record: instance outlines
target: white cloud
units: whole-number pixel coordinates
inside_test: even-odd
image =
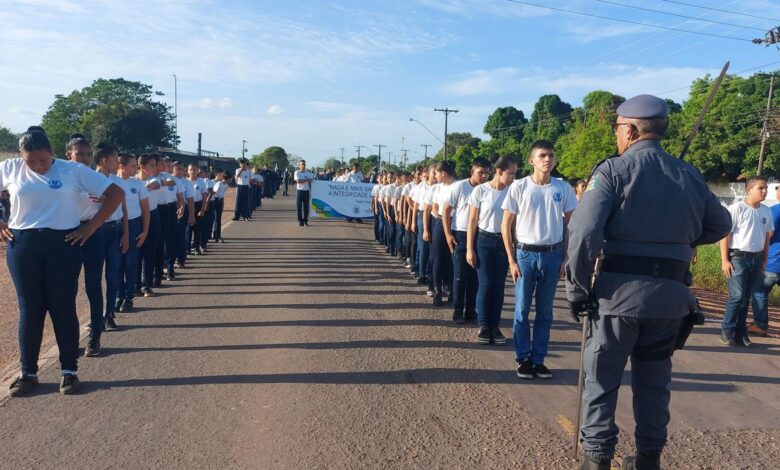
[[[199,101],[197,107],[205,109],[217,108],[220,109],[229,109],[233,107],[232,99],[228,97],[218,99],[206,98]]]
[[[267,109],[266,113],[270,115],[278,115],[283,113],[284,109],[280,106],[277,104],[273,104]]]
[[[634,67],[623,65],[612,65],[589,68],[555,70],[551,69],[534,69],[524,70],[514,67],[507,67],[469,72],[462,78],[445,85],[443,90],[450,95],[462,97],[472,97],[509,94],[518,96],[539,95],[553,93],[563,96],[571,96],[580,99],[588,92],[599,89],[605,89],[627,97],[642,93],[660,93],[675,88],[666,97],[681,101],[688,96],[687,86],[695,79],[701,77],[708,73],[717,73],[717,70],[692,67]]]

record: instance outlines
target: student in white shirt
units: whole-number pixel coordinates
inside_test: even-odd
[[[310,205],[310,195],[312,182],[314,181],[314,174],[306,170],[306,162],[302,159],[299,163],[299,169],[294,172],[294,181],[296,184],[296,207],[299,226],[308,226],[308,220]]]
[[[194,202],[194,197],[195,193],[193,184],[187,179],[185,166],[179,162],[174,162],[174,173],[177,179],[177,184],[185,202],[184,209],[182,216],[177,222],[176,253],[176,259],[175,268],[185,268],[190,245],[190,234],[196,222],[196,214]]]
[[[8,189],[11,200],[11,212],[8,222],[0,222],[0,238],[7,243],[7,262],[19,302],[19,340],[21,375],[10,385],[9,394],[13,397],[27,393],[37,384],[38,361],[46,313],[50,315],[57,340],[62,375],[60,393],[73,394],[79,387],[77,372],[79,333],[76,299],[83,254],[83,245],[120,205],[123,198],[123,190],[104,177],[79,163],[55,159],[50,142],[41,128],[33,127],[22,135],[19,141],[20,158],[13,158],[0,162],[0,191]],[[103,196],[103,205],[88,222],[81,224],[77,201],[82,192]]]
[[[484,183],[490,171],[490,162],[483,157],[477,157],[472,162],[469,178],[458,181],[451,185],[449,197],[445,202],[442,212],[443,226],[449,250],[452,254],[453,274],[453,321],[457,324],[462,324],[468,321],[476,322],[476,308],[477,274],[475,269],[467,263],[466,257],[467,251],[467,236],[469,212],[469,198],[474,188]]]
[[[392,191],[391,199],[395,215],[395,225],[394,229],[395,233],[395,241],[397,256],[402,259],[402,263],[406,264],[404,249],[404,234],[405,230],[403,225],[404,211],[405,209],[403,203],[402,192],[403,188],[407,182],[408,174],[403,172],[398,174],[395,185]]]
[[[411,269],[413,264],[411,257],[412,240],[414,234],[411,231],[410,215],[412,206],[410,198],[411,190],[414,186],[413,178],[416,172],[404,172],[403,175],[405,184],[402,185],[399,201],[399,205],[401,208],[401,229],[403,230],[402,245],[403,260],[405,267]]]
[[[199,177],[200,170],[196,164],[190,164],[187,169],[188,175],[188,181],[192,184],[194,189],[195,219],[195,225],[191,227],[189,239],[189,244],[190,250],[194,250],[196,255],[202,255],[202,237],[204,233],[203,227],[206,208],[206,203],[208,196],[208,190],[205,181]]]
[[[124,181],[125,189],[125,205],[127,209],[129,246],[127,251],[122,254],[120,262],[118,292],[115,307],[118,312],[132,312],[134,305],[138,264],[139,248],[143,245],[148,233],[150,224],[150,217],[148,199],[148,191],[143,183],[135,177],[137,169],[137,160],[135,156],[127,154],[120,154],[118,160],[119,165],[118,176]]]
[[[410,240],[411,272],[412,276],[415,280],[419,279],[418,254],[418,241],[417,218],[417,194],[422,182],[423,167],[420,165],[415,170],[413,174],[413,182],[410,189],[408,199],[408,223],[410,235]]]
[[[204,215],[202,224],[201,245],[201,251],[206,252],[209,239],[210,239],[214,220],[214,214],[212,200],[214,192],[213,190],[214,182],[208,178],[208,167],[201,167],[198,175],[199,179],[205,187],[206,191],[206,195],[204,198]]]
[[[533,143],[528,161],[534,170],[532,174],[513,183],[503,203],[502,235],[510,266],[510,272],[515,283],[515,308],[513,338],[518,365],[517,374],[519,378],[528,379],[539,378],[548,379],[553,376],[544,363],[547,353],[553,317],[553,301],[558,280],[562,277],[565,264],[565,227],[578,203],[571,185],[550,176],[555,164],[554,145],[548,141],[540,140]],[[536,311],[532,338],[529,318],[532,300],[535,300]]]
[[[238,221],[239,219],[248,220],[250,213],[249,205],[250,203],[250,184],[252,172],[249,167],[249,163],[247,159],[240,159],[240,166],[235,173],[235,177],[237,188],[233,220]]]
[[[725,345],[751,347],[752,343],[747,334],[747,315],[749,303],[754,290],[761,285],[767,261],[770,240],[775,229],[771,210],[765,205],[761,204],[766,198],[768,189],[767,178],[760,176],[752,176],[746,182],[746,199],[733,204],[728,208],[731,215],[733,228],[730,234],[720,241],[720,248],[723,272],[728,280],[729,296],[721,326],[720,342]]]
[[[495,172],[493,180],[475,187],[469,198],[469,207],[466,260],[470,266],[477,269],[478,283],[476,298],[479,330],[476,341],[482,344],[493,343],[501,346],[506,343],[506,339],[499,329],[501,314],[504,302],[504,288],[509,264],[507,254],[502,240],[501,227],[503,212],[502,206],[510,185],[514,180],[518,165],[512,156],[507,155],[498,158],[495,164]]]
[[[445,232],[442,216],[444,206],[449,197],[451,186],[455,181],[455,167],[447,160],[436,163],[436,176],[438,184],[433,193],[431,200],[431,212],[433,219],[433,229],[431,233],[431,250],[433,283],[434,289],[433,306],[443,306],[443,294],[448,297],[447,302],[451,303],[452,259]]]
[[[393,172],[389,172],[386,181],[387,183],[384,187],[381,193],[382,197],[383,210],[385,222],[385,231],[386,253],[392,256],[397,256],[395,225],[395,213],[392,202],[392,198],[396,185],[396,174]]]
[[[371,210],[373,214],[374,218],[374,232],[375,240],[381,244],[380,234],[379,219],[378,195],[380,188],[380,184],[375,184],[371,190]]]
[[[364,177],[360,169],[358,164],[354,164],[352,167],[352,171],[346,176],[346,181],[356,183],[364,183]]]
[[[255,167],[250,182],[251,186],[251,190],[250,190],[253,194],[252,201],[252,205],[251,209],[253,211],[262,205],[262,199],[264,194],[265,188],[265,180],[262,175],[259,167]]]
[[[432,297],[434,293],[431,270],[430,243],[430,232],[432,225],[429,198],[432,193],[432,189],[436,183],[435,169],[433,164],[424,170],[427,175],[418,193],[418,220],[417,220],[419,259],[420,278],[418,280],[418,284],[423,285],[428,285],[427,295]]]
[[[138,160],[138,179],[142,181],[147,188],[150,213],[150,222],[148,234],[139,254],[139,267],[137,277],[137,286],[144,297],[151,297],[155,294],[152,289],[154,284],[154,269],[156,260],[157,246],[160,240],[161,230],[161,225],[158,207],[160,201],[163,196],[163,187],[157,175],[157,157],[152,154],[142,154]]]
[[[164,276],[169,281],[174,281],[175,275],[173,270],[174,264],[175,242],[177,219],[177,186],[173,175],[166,172],[167,168],[166,158],[159,154],[155,154],[157,161],[157,177],[162,187],[159,192],[158,211],[160,222],[160,235],[155,256],[154,287],[161,287]],[[166,253],[172,256],[166,257]],[[167,269],[167,274],[163,272]]]
[[[212,239],[216,242],[224,243],[224,240],[221,235],[221,220],[224,207],[224,199],[228,186],[224,179],[225,174],[224,170],[218,168],[214,170],[215,176],[213,189],[214,193],[213,197],[214,219],[212,230]]]

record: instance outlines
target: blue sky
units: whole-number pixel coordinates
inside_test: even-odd
[[[387,144],[382,156],[408,148],[411,160],[422,158],[422,144],[440,145],[436,138],[408,118],[415,117],[442,139],[444,119],[433,107],[455,107],[461,112],[450,117],[450,131],[467,131],[480,136],[487,116],[498,106],[514,105],[529,114],[538,96],[554,92],[576,106],[589,90],[606,89],[627,96],[652,92],[682,102],[693,78],[719,71],[726,60],[732,60],[731,73],[775,62],[763,70],[780,69],[780,52],[773,47],[565,14],[499,0],[289,1],[242,1],[172,0],[144,1],[0,0],[0,74],[3,83],[0,95],[0,123],[18,132],[39,121],[55,95],[88,86],[94,79],[122,77],[147,83],[165,94],[164,100],[173,105],[173,73],[178,77],[181,149],[195,150],[198,132],[203,132],[203,148],[239,157],[243,139],[253,155],[269,145],[279,145],[316,165],[345,148],[346,159],[355,155],[355,145]],[[752,39],[780,22],[716,12],[655,0],[614,0],[627,4],[757,28],[749,29],[694,21],[587,0],[535,0],[541,4],[646,23]],[[759,0],[685,0],[690,3],[780,19],[780,2]]]

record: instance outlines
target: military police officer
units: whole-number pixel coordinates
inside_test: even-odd
[[[585,454],[584,469],[609,469],[617,441],[618,431],[614,418],[620,384],[626,363],[630,356],[637,452],[636,469],[660,469],[660,455],[667,438],[672,363],[671,358],[685,317],[696,307],[696,301],[688,287],[689,271],[692,247],[717,242],[732,229],[729,214],[710,190],[699,171],[665,152],[660,143],[668,126],[668,108],[665,100],[649,95],[641,95],[625,101],[617,110],[618,117],[614,127],[619,157],[606,160],[595,169],[579,207],[574,213],[569,226],[569,259],[566,278],[567,296],[575,319],[587,311],[591,328],[585,347],[584,365],[583,420],[580,437]]]

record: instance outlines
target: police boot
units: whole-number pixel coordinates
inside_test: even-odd
[[[660,470],[661,468],[660,464],[661,456],[661,452],[660,451],[656,452],[652,452],[648,453],[638,452],[635,459],[634,470]]]
[[[579,470],[610,470],[611,466],[609,461],[605,462],[600,461],[586,454],[585,453],[583,463]]]

